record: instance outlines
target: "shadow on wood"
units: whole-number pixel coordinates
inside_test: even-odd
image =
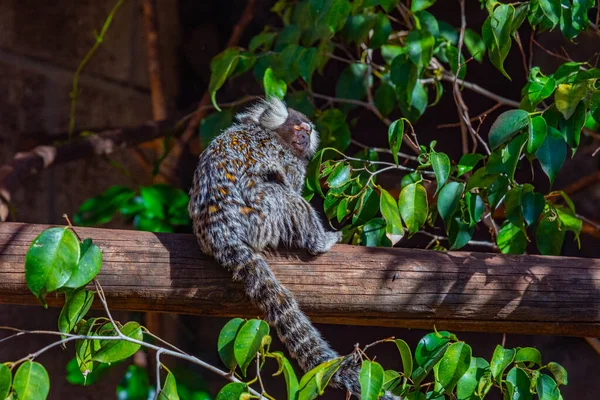
[[[494,254],[458,252],[444,253],[413,249],[370,248],[339,245],[326,254],[313,258],[301,251],[282,251],[269,254],[268,259],[278,279],[294,293],[304,311],[316,322],[361,325],[470,331],[589,336],[600,336],[600,259],[534,256],[506,256]],[[241,286],[231,281],[230,274],[201,253],[193,236],[184,234],[156,234],[147,232],[86,228],[75,228],[82,238],[91,237],[103,251],[104,263],[98,279],[104,288],[111,309],[168,312],[231,317],[235,316],[256,317],[261,315],[244,296]],[[24,258],[31,241],[47,226],[0,222],[0,304],[39,304],[26,287],[24,275]],[[51,306],[61,306],[64,299],[50,294],[48,301]]]

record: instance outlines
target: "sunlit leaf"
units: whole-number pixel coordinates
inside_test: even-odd
[[[267,68],[264,75],[263,82],[266,97],[276,97],[282,99],[285,95],[287,91],[287,86],[284,80],[277,78],[271,68]]]
[[[219,355],[223,363],[227,366],[230,371],[234,370],[237,364],[234,353],[234,347],[235,339],[241,327],[245,321],[240,318],[234,318],[227,323],[222,329],[219,335],[218,340],[217,347]]]
[[[456,396],[458,400],[478,400],[482,398],[475,393],[478,392],[479,385],[486,373],[489,373],[489,364],[485,359],[477,357],[471,357],[469,368],[459,380],[456,386]]]
[[[490,129],[489,138],[490,147],[493,150],[497,148],[508,141],[511,137],[522,129],[528,126],[529,122],[529,114],[523,110],[509,110],[500,115],[494,122]]]
[[[288,397],[288,400],[295,400],[297,393],[299,389],[299,383],[293,368],[290,363],[288,359],[284,356],[282,352],[274,352],[270,354],[272,354],[277,360],[279,364],[279,371],[274,374],[273,376],[279,375],[283,372],[286,381]]]
[[[396,201],[385,189],[381,188],[380,191],[380,210],[382,215],[386,222],[386,234],[392,243],[392,245],[396,244],[402,237],[404,232],[401,221],[398,205]]]
[[[403,188],[399,196],[398,202],[401,216],[409,231],[412,234],[416,233],[426,221],[428,208],[427,199],[427,194],[425,188],[419,183],[413,183]]]
[[[64,305],[58,318],[58,330],[63,333],[70,333],[73,329],[85,316],[91,307],[94,296],[94,292],[83,289],[79,289],[71,293],[67,293],[65,305]]]
[[[19,400],[42,400],[46,399],[49,393],[50,386],[50,382],[48,374],[45,368],[40,363],[29,361],[25,361],[17,370],[13,382],[13,388]]]
[[[25,277],[28,287],[33,294],[45,305],[45,298],[46,294],[60,288],[68,281],[75,270],[80,256],[80,245],[74,233],[68,228],[60,228],[50,228],[44,231],[35,238],[28,250],[25,259]]]
[[[0,362],[0,399],[5,399],[8,395],[10,391],[12,384],[12,375],[10,369],[4,364]]]
[[[106,363],[110,363],[122,360],[128,358],[137,352],[141,345],[123,340],[102,340],[98,341],[94,341],[94,350],[92,357],[93,360]],[[137,322],[131,321],[121,327],[120,330],[123,335],[138,341],[143,341],[143,334],[141,326]],[[106,323],[97,333],[103,336],[117,336],[111,323]]]
[[[102,266],[102,252],[99,247],[92,243],[92,239],[86,238],[80,245],[80,257],[76,268],[70,278],[64,285],[64,287],[75,288],[83,287],[84,286],[97,276]]]
[[[301,379],[299,385],[298,400],[312,400],[314,399],[323,393],[330,380],[340,367],[343,360],[342,358],[335,358],[319,365],[306,373]]]
[[[177,385],[174,375],[169,371],[165,380],[161,391],[158,397],[158,400],[179,400],[180,398],[178,394]]]
[[[566,370],[563,366],[558,363],[554,362],[550,362],[544,367],[547,369],[552,373],[558,385],[567,385],[568,383],[568,375]]]
[[[237,382],[233,382],[226,385],[220,390],[215,399],[216,400],[239,400],[242,394],[248,393],[248,386],[244,383]]]
[[[269,325],[263,320],[252,319],[244,323],[238,332],[234,342],[234,352],[235,358],[244,376],[249,365],[256,356],[258,351],[260,350],[263,337],[269,334]]]
[[[430,155],[430,159],[436,178],[437,184],[436,195],[443,186],[444,186],[450,175],[451,166],[450,162],[450,158],[444,153],[440,153],[432,151]]]
[[[359,377],[359,381],[361,389],[361,400],[377,400],[383,387],[384,375],[384,371],[379,363],[367,360],[363,360]]]
[[[497,345],[493,354],[490,364],[490,370],[493,378],[496,383],[501,384],[502,375],[507,367],[513,362],[516,352],[514,349],[506,349],[499,345]]]

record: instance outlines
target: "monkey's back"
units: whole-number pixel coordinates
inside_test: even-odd
[[[213,140],[201,155],[190,193],[189,211],[192,218],[195,232],[203,252],[209,255],[226,243],[242,239],[250,228],[262,223],[264,216],[260,206],[264,196],[256,187],[270,178],[269,174],[274,171],[284,173],[284,179],[300,187],[304,178],[304,165],[285,151],[275,133],[251,124],[243,125],[233,125]]]

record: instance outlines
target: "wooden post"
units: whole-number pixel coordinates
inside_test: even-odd
[[[412,249],[371,248],[339,245],[326,254],[314,258],[301,251],[285,251],[269,254],[268,259],[276,275],[296,296],[303,310],[316,322],[346,324],[454,330],[600,337],[600,260],[562,257],[528,256],[506,256],[494,254],[459,252],[444,253]],[[103,249],[104,263],[98,279],[103,286],[111,309],[170,312],[230,317],[236,316],[255,317],[260,315],[245,297],[239,284],[232,282],[229,273],[201,254],[193,236],[184,234],[158,234],[134,231],[82,228],[75,228],[82,238],[90,237]],[[46,226],[2,222],[0,226],[0,304],[38,304],[26,286],[24,275],[24,257],[31,242]],[[50,294],[48,301],[51,306],[61,306],[64,299]]]

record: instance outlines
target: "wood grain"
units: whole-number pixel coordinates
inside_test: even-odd
[[[534,256],[506,256],[494,254],[459,252],[443,253],[413,249],[370,248],[339,245],[326,254],[313,258],[300,251],[280,251],[269,254],[268,258],[277,277],[295,294],[306,313],[316,322],[344,324],[454,330],[600,337],[600,259]],[[98,279],[104,288],[111,309],[170,312],[231,317],[235,316],[256,317],[259,313],[244,296],[240,285],[231,281],[229,273],[201,254],[193,236],[184,234],[157,234],[145,232],[86,228],[76,228],[79,236],[92,238],[103,250],[104,264]],[[38,304],[27,288],[24,277],[24,258],[31,241],[47,226],[12,223],[0,223],[0,304]],[[48,301],[51,306],[61,306],[63,299],[50,294]]]

